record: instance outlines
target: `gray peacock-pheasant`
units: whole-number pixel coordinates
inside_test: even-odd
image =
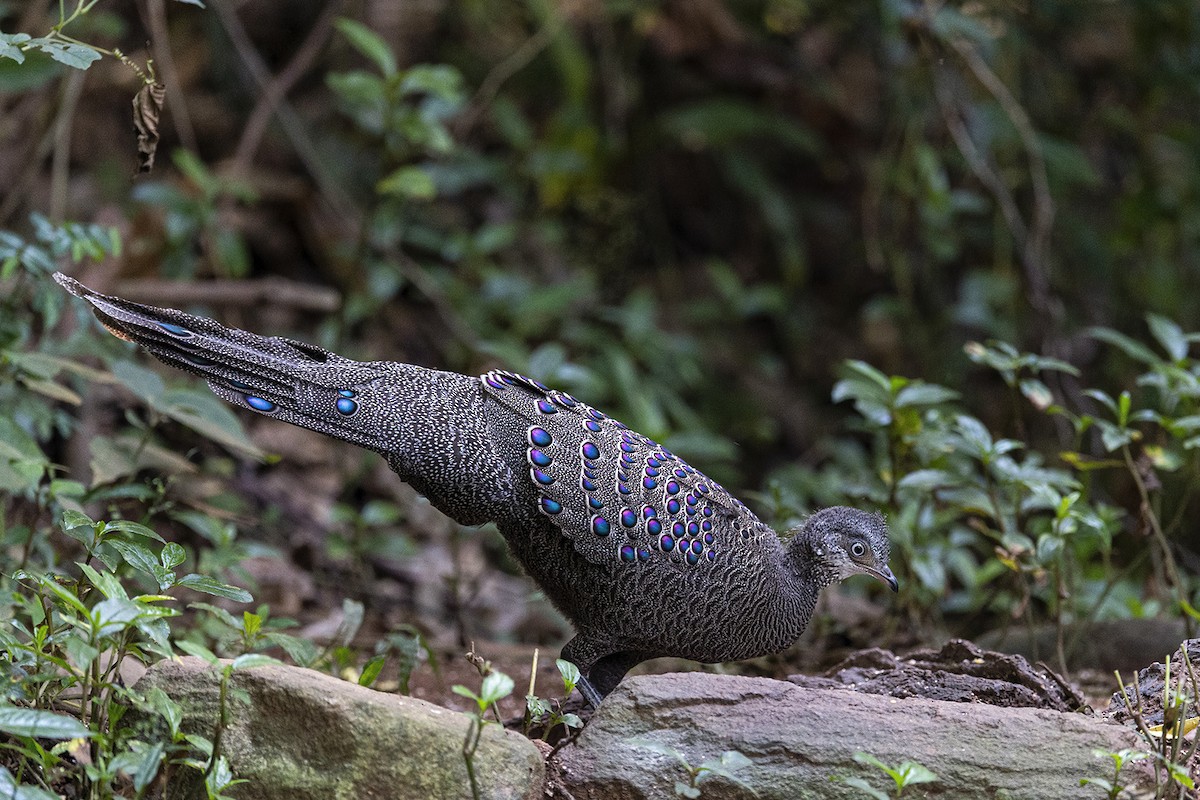
[[[813,513],[785,542],[730,493],[665,448],[575,398],[515,373],[497,370],[475,377],[393,362],[356,362],[308,344],[231,329],[211,320],[96,293],[64,274],[55,278],[69,292],[88,301],[102,324],[113,334],[143,346],[164,363],[205,377],[213,391],[228,402],[379,452],[397,474],[458,523],[472,525],[494,520],[516,558],[578,632],[561,650],[585,675],[580,690],[594,707],[636,663],[665,655],[707,662],[733,661],[778,652],[789,646],[805,631],[822,588],[861,572],[898,588],[890,567],[887,528],[882,516],[843,506]]]

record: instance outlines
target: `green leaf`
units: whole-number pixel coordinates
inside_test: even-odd
[[[48,792],[38,787],[22,784],[17,784],[16,780],[6,767],[0,767],[0,796],[8,800],[60,800],[60,795]],[[0,55],[4,55],[1,48]]]
[[[570,694],[579,683],[581,676],[580,671],[576,665],[569,661],[560,658],[556,660],[556,665],[562,678],[566,692]]]
[[[32,38],[29,34],[23,33],[7,34],[0,32],[0,57],[8,58],[20,64],[25,62],[25,56],[21,49],[17,46],[26,43]]]
[[[230,668],[234,670],[248,669],[265,666],[269,666],[282,665],[279,660],[267,655],[258,653],[248,653],[237,657],[230,663]]]
[[[160,553],[160,562],[163,568],[170,570],[182,563],[186,560],[186,552],[182,546],[174,542],[167,542]]]
[[[253,602],[253,596],[244,589],[219,582],[212,577],[191,573],[179,579],[177,585],[215,596],[221,597],[243,603]]]
[[[166,743],[162,741],[157,741],[145,748],[132,776],[135,790],[140,792],[150,785],[157,776],[166,753]]]
[[[129,520],[118,519],[106,523],[105,529],[106,533],[114,531],[128,533],[134,535],[153,539],[161,543],[165,543],[165,540],[157,533],[145,525]]]
[[[43,38],[31,39],[28,43],[51,56],[54,60],[73,68],[85,70],[94,62],[101,58],[101,54],[94,49],[85,45]]]
[[[1133,339],[1117,331],[1103,327],[1092,327],[1087,330],[1088,335],[1117,347],[1130,357],[1144,363],[1153,365],[1161,362],[1160,358],[1150,349]]]
[[[876,800],[889,800],[888,795],[882,791],[872,786],[863,779],[854,777],[851,777],[842,779],[845,784],[865,793]]]
[[[512,693],[514,686],[513,680],[507,675],[497,671],[492,671],[484,678],[481,687],[480,698],[485,704],[490,705]]]
[[[937,775],[919,763],[908,761],[904,761],[897,770],[900,774],[900,779],[896,782],[901,789],[914,784],[936,782],[938,779]]]
[[[426,200],[433,199],[436,195],[436,187],[432,178],[423,168],[415,166],[405,166],[396,170],[378,182],[376,188],[379,193],[393,195],[418,200]]]
[[[943,386],[914,381],[900,390],[895,399],[895,407],[907,407],[921,405],[932,405],[957,400],[960,394]]]
[[[75,717],[46,711],[8,706],[0,706],[0,731],[12,735],[64,740],[90,737],[95,734]]]
[[[359,685],[368,687],[374,684],[382,670],[386,661],[386,657],[382,655],[378,655],[369,660],[364,667],[359,677],[358,682]]]
[[[1172,361],[1177,362],[1181,361],[1187,357],[1189,347],[1189,343],[1181,328],[1173,321],[1165,317],[1151,313],[1146,318],[1151,331]]]
[[[335,25],[349,43],[365,57],[376,65],[385,77],[393,77],[398,71],[395,57],[385,43],[377,34],[353,19],[343,17],[335,20]]]
[[[212,651],[200,644],[190,641],[182,640],[176,642],[176,646],[181,650],[189,655],[200,658],[212,665],[216,666],[220,664],[220,660]]]
[[[92,527],[95,523],[91,518],[84,513],[72,510],[64,510],[62,520],[62,528],[66,531],[81,527]]]

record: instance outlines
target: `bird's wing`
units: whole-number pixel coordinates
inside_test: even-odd
[[[776,534],[724,488],[657,443],[565,393],[549,389],[543,383],[508,371],[494,370],[480,377],[485,391],[525,425],[520,431],[527,458],[525,478],[534,489],[538,510],[574,542],[576,550],[591,562],[670,563],[685,568],[700,568],[724,558],[757,537]]]

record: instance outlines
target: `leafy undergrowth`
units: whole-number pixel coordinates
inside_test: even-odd
[[[278,658],[387,690],[413,694],[494,719],[524,719],[526,730],[568,729],[578,722],[561,703],[573,680],[550,659],[499,640],[534,642],[552,653],[568,633],[561,620],[516,572],[494,530],[467,531],[446,521],[397,484],[377,460],[290,429],[256,425],[254,436],[201,385],[139,366],[113,337],[99,336],[83,309],[70,307],[48,276],[61,258],[103,257],[119,245],[110,230],[37,221],[34,240],[3,235],[3,278],[11,288],[0,307],[0,401],[14,412],[0,420],[0,489],[3,493],[5,625],[0,637],[6,694],[0,713],[5,746],[0,779],[12,783],[16,797],[45,798],[68,784],[90,797],[141,796],[183,769],[204,771],[211,797],[221,797],[236,779],[220,751],[219,728],[207,737],[180,732],[177,707],[161,693],[140,694],[122,673],[180,653],[233,659],[227,669],[245,669]],[[1177,565],[1175,548],[1200,471],[1200,364],[1189,356],[1197,339],[1163,318],[1150,316],[1151,345],[1103,328],[1089,332],[1141,367],[1131,384],[1108,390],[1088,388],[1072,364],[1019,352],[1001,342],[969,345],[966,356],[1001,376],[1015,410],[1015,431],[998,436],[946,387],[883,373],[863,361],[846,362],[833,396],[853,411],[820,464],[780,472],[757,500],[768,518],[785,524],[816,506],[843,501],[885,510],[893,529],[893,565],[903,588],[890,620],[949,627],[1013,618],[1054,623],[1059,665],[1069,660],[1073,624],[1093,619],[1172,612],[1195,615],[1195,582]],[[492,666],[524,689],[532,668],[539,678],[531,691],[487,692],[487,669],[458,657],[476,637]],[[1045,423],[1063,425],[1074,445],[1055,454],[1036,451],[1019,432]],[[853,631],[818,619],[804,655],[853,643]],[[127,725],[130,708],[162,717],[166,739]],[[775,657],[737,668],[779,675],[795,669],[796,661]],[[266,459],[255,440],[266,440],[296,458]],[[86,455],[68,446],[86,428]]]

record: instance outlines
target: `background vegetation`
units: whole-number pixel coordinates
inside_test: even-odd
[[[200,385],[152,369],[94,326],[47,278],[57,265],[101,289],[217,315],[228,323],[316,342],[355,358],[388,358],[475,373],[503,365],[575,393],[669,446],[743,496],[781,530],[820,504],[877,505],[890,515],[902,592],[889,613],[896,645],[952,631],[970,636],[1017,621],[1057,623],[1056,658],[1066,661],[1078,619],[1193,613],[1200,364],[1193,357],[1200,304],[1200,8],[1185,0],[1137,3],[764,0],[365,2],[112,2],[0,4],[0,356],[0,540],[17,629],[5,667],[36,675],[43,656],[69,659],[36,629],[83,631],[54,615],[86,612],[115,589],[74,565],[90,559],[146,591],[173,594],[188,626],[130,617],[119,634],[168,652],[173,637],[221,654],[266,650],[341,671],[371,654],[318,647],[283,634],[284,617],[316,618],[351,594],[378,628],[376,658],[398,661],[402,680],[437,633],[557,643],[565,631],[548,611],[508,620],[496,592],[530,592],[486,577],[512,571],[494,534],[462,532],[426,514],[371,457],[253,421],[254,437]],[[141,176],[129,101],[161,80],[166,110],[142,128],[161,135],[153,170]],[[273,601],[243,620],[174,587],[231,595],[233,582]],[[91,519],[136,521],[171,544],[139,549],[151,536]],[[417,580],[433,553],[445,554],[434,590]],[[272,596],[270,580],[294,584],[299,573],[317,588]],[[49,575],[71,580],[78,607],[58,596]],[[116,633],[93,620],[89,648]]]

